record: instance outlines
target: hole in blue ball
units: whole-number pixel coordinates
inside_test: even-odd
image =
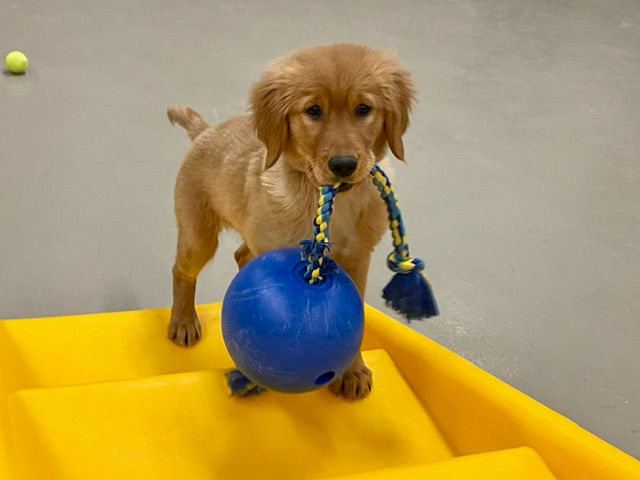
[[[332,371],[328,371],[319,376],[314,383],[318,386],[320,386],[324,385],[333,379],[336,373]]]

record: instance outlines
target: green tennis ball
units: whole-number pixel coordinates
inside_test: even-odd
[[[14,74],[21,74],[25,72],[28,66],[28,59],[25,54],[21,52],[16,50],[11,52],[6,55],[5,62],[6,66],[9,71]]]

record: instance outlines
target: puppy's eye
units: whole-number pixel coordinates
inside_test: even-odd
[[[355,114],[359,116],[366,116],[371,111],[371,107],[365,104],[359,104],[355,109]]]
[[[306,113],[313,118],[318,118],[322,115],[322,110],[320,106],[316,105],[312,105],[312,106],[306,109]]]

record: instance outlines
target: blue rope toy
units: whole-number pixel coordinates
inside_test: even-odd
[[[409,320],[427,318],[438,315],[439,311],[428,279],[423,275],[424,263],[421,259],[410,257],[405,230],[393,187],[388,177],[378,165],[374,164],[369,173],[387,207],[389,218],[389,224],[393,240],[393,251],[387,256],[387,267],[396,273],[383,291],[383,297],[388,305]],[[304,274],[305,281],[314,284],[322,281],[323,277],[337,266],[327,255],[331,247],[329,240],[329,225],[333,207],[333,202],[340,184],[319,187],[319,198],[313,228],[313,238],[301,241],[301,257],[307,264]],[[227,373],[227,381],[233,395],[244,396],[260,393],[264,388],[255,384],[235,368]]]
[[[376,186],[388,207],[390,228],[392,233],[394,249],[387,258],[387,266],[396,273],[390,282],[383,290],[383,297],[394,310],[405,315],[408,320],[426,318],[438,315],[439,311],[428,279],[421,273],[424,269],[424,263],[420,258],[410,258],[404,226],[401,215],[392,185],[385,173],[375,164],[370,173]]]
[[[374,165],[369,174],[387,206],[394,250],[387,256],[387,265],[395,274],[391,281],[383,290],[383,297],[389,306],[409,320],[426,318],[438,315],[438,308],[433,295],[430,283],[426,277],[421,273],[424,269],[424,263],[421,259],[410,257],[404,226],[393,187],[388,177],[378,165]],[[308,262],[305,278],[311,285],[322,280],[322,274],[333,265],[324,257],[330,249],[328,229],[334,198],[338,191],[339,185],[321,187],[312,240],[302,240],[302,258]]]

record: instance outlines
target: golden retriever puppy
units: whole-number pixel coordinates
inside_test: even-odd
[[[261,253],[277,248],[298,246],[300,240],[311,236],[319,186],[342,182],[341,193],[336,197],[330,229],[331,256],[353,279],[360,293],[364,295],[371,252],[387,228],[387,208],[367,175],[372,165],[382,159],[388,147],[397,158],[404,159],[402,136],[408,125],[408,114],[415,95],[409,74],[391,53],[351,44],[336,44],[305,49],[273,62],[253,87],[250,96],[251,115],[234,117],[216,126],[209,126],[199,114],[187,107],[176,105],[168,108],[169,119],[183,126],[193,142],[178,175],[175,190],[175,209],[178,227],[177,255],[173,271],[173,303],[168,335],[177,345],[192,346],[201,337],[201,327],[194,308],[196,276],[217,250],[219,233],[225,228],[232,228],[241,235],[243,242],[234,254],[239,268]],[[371,391],[372,375],[359,355],[350,370],[329,386],[334,393],[352,399],[363,398]]]

